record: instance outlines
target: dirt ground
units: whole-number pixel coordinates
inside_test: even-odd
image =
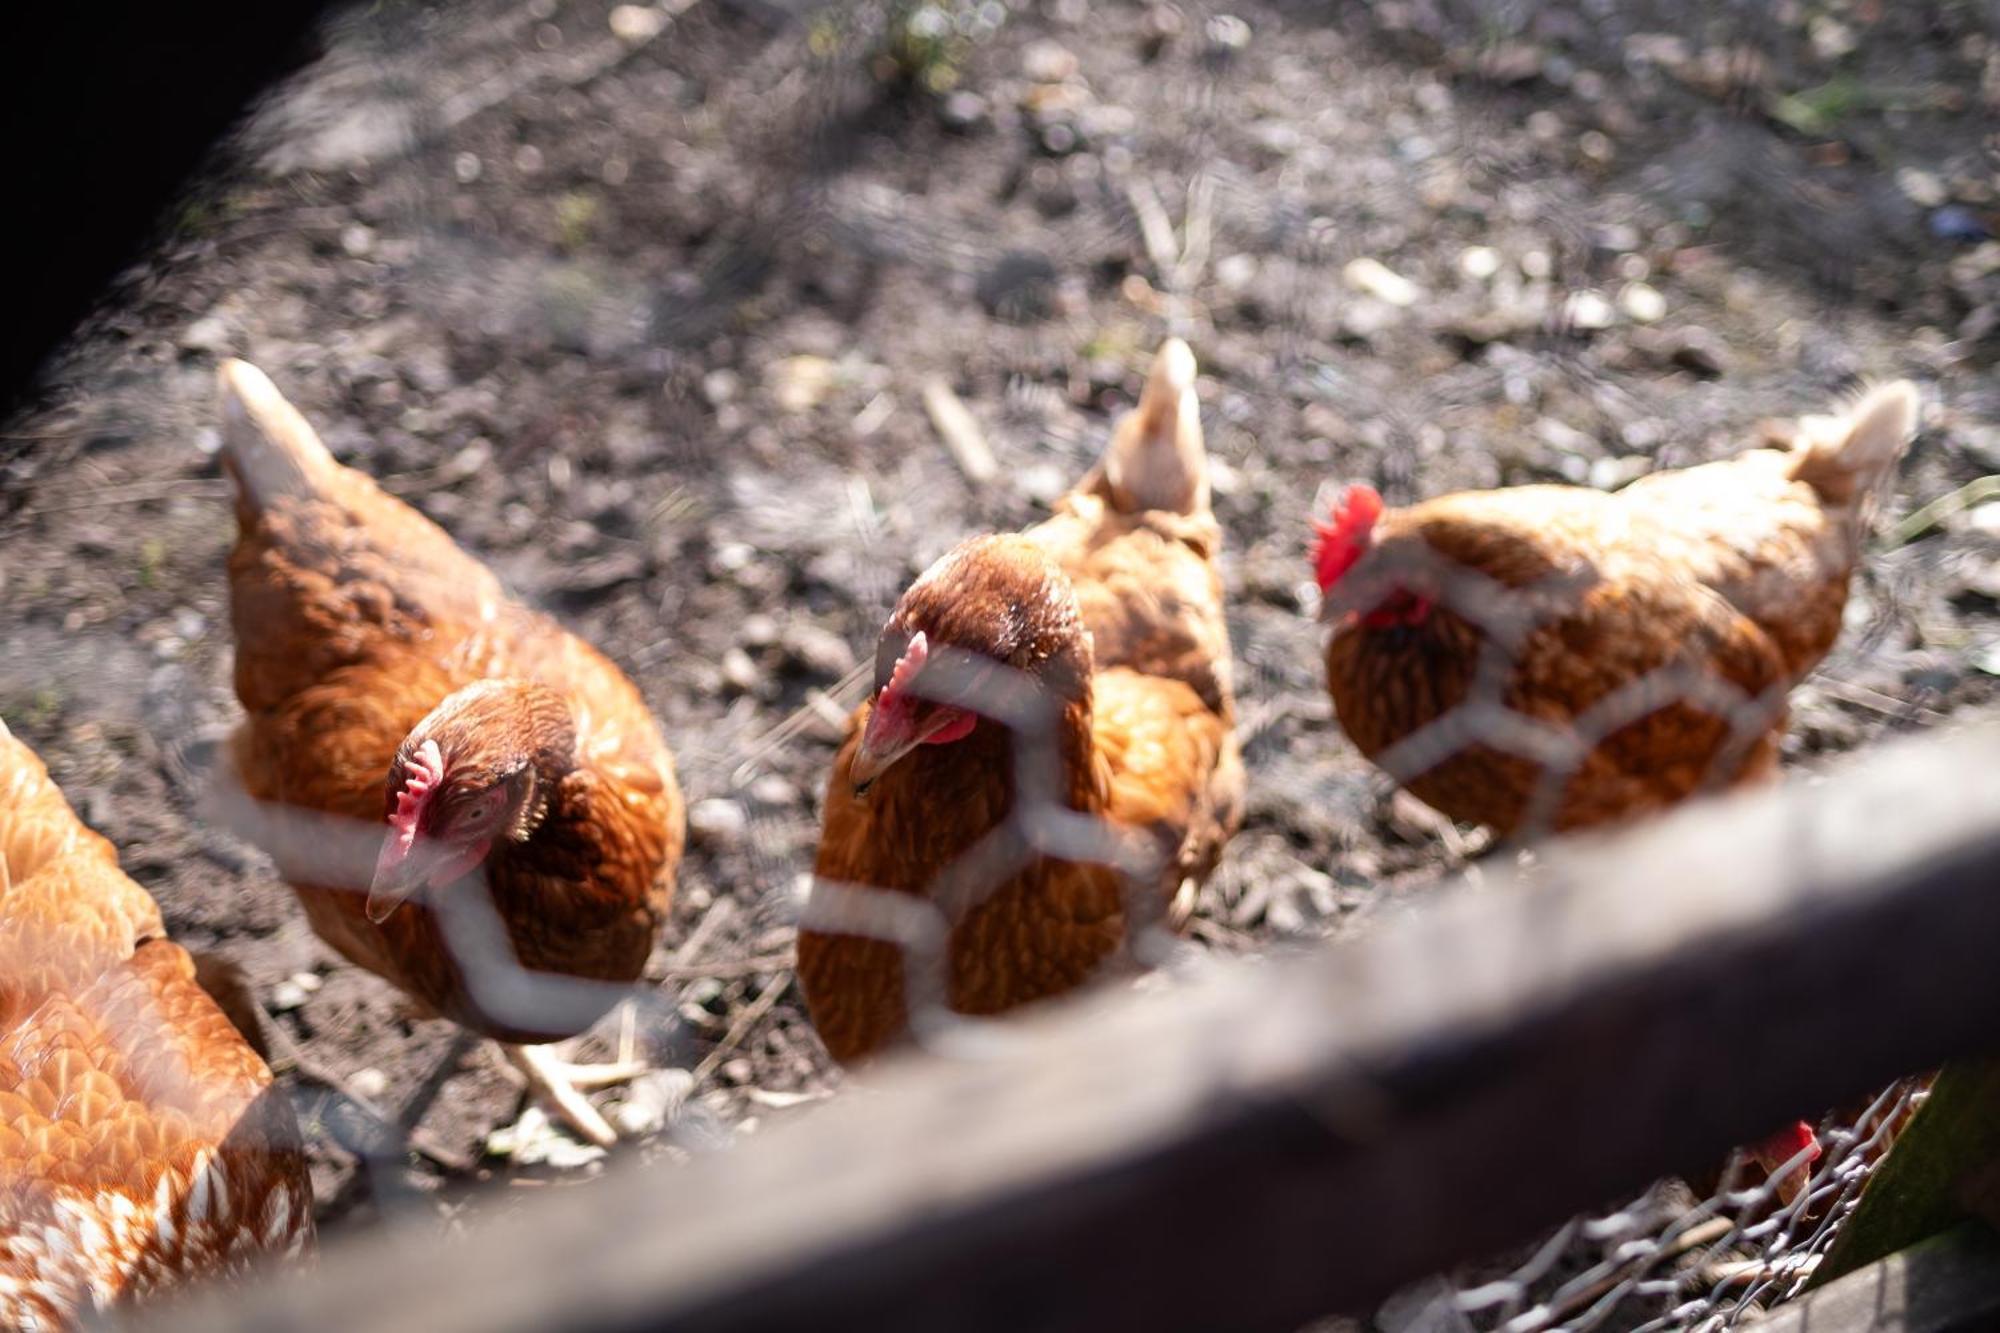
[[[1381,4],[1083,5],[1080,0],[808,10],[784,0],[693,0],[643,13],[586,0],[482,0],[443,12],[386,2],[332,29],[326,58],[265,113],[59,365],[47,401],[0,438],[0,710],[160,901],[175,937],[239,962],[288,1044],[328,1225],[366,1222],[385,1202],[455,1212],[466,1185],[497,1177],[528,1186],[602,1169],[544,1134],[488,1140],[521,1114],[518,1082],[484,1046],[450,1069],[421,1126],[432,1153],[356,1166],[378,1132],[313,1070],[393,1113],[450,1052],[450,1027],[408,1019],[393,992],[320,946],[264,860],[202,817],[205,764],[234,717],[223,562],[234,528],[215,462],[214,362],[235,353],[264,366],[344,459],[378,477],[631,671],[666,727],[693,805],[693,843],[652,972],[676,1022],[643,1024],[650,1055],[699,1079],[656,1078],[630,1097],[649,1154],[715,1142],[836,1088],[789,978],[787,953],[839,711],[901,586],[962,535],[1030,523],[1093,457],[1162,335],[1186,335],[1200,359],[1251,777],[1250,820],[1201,898],[1195,939],[1240,952],[1344,932],[1458,864],[1479,841],[1396,802],[1331,723],[1305,549],[1320,487],[1367,478],[1394,502],[1463,487],[1554,480],[1602,486],[1759,442],[1758,422],[1823,408],[1868,377],[1914,376],[1930,398],[1928,426],[1898,480],[1883,529],[2000,465],[2000,177],[1982,133],[2000,102],[2000,52],[1967,6],[1922,18],[1870,1],[1742,6]],[[1885,536],[1859,584],[1842,647],[1797,695],[1787,760],[1799,768],[2000,695],[2000,504]],[[974,485],[941,444],[919,395],[940,376],[980,420],[999,476]]]

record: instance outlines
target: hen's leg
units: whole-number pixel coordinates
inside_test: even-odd
[[[647,1064],[634,1060],[595,1066],[572,1065],[557,1058],[547,1045],[502,1045],[509,1059],[526,1077],[531,1089],[545,1095],[564,1120],[586,1140],[601,1147],[611,1147],[618,1137],[607,1121],[583,1095],[585,1089],[602,1087],[636,1078],[650,1069]]]

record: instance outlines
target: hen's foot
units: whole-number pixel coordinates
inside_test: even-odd
[[[574,1065],[559,1059],[547,1045],[503,1045],[508,1058],[527,1079],[531,1090],[545,1096],[563,1120],[588,1142],[607,1149],[617,1142],[617,1134],[602,1115],[583,1095],[584,1090],[600,1088],[630,1080],[649,1071],[649,1066],[635,1059],[597,1065]]]

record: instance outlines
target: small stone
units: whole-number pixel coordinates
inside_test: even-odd
[[[725,542],[718,545],[713,556],[713,564],[719,570],[726,573],[734,573],[746,569],[757,557],[756,549],[742,542]]]
[[[714,407],[733,401],[740,395],[742,382],[740,377],[735,371],[725,368],[719,368],[704,375],[702,381],[702,391],[705,399]]]
[[[1422,295],[1421,291],[1414,283],[1389,269],[1374,258],[1362,257],[1349,262],[1343,269],[1343,277],[1349,285],[1393,306],[1405,308],[1414,304]]]
[[[1592,244],[1597,250],[1614,255],[1629,253],[1640,247],[1642,237],[1637,228],[1625,223],[1612,223],[1594,228],[1592,235]]]
[[[1518,263],[1524,276],[1538,280],[1549,278],[1553,271],[1553,262],[1551,256],[1544,250],[1537,249],[1527,251],[1520,256]]]
[[[1345,304],[1340,313],[1341,331],[1345,337],[1367,343],[1397,324],[1401,317],[1397,306],[1373,297],[1363,297]]]
[[[939,119],[946,128],[962,134],[983,127],[988,121],[989,108],[985,99],[976,93],[959,89],[946,96],[939,105]]]
[[[483,172],[483,163],[476,154],[468,151],[458,153],[453,160],[454,177],[462,184],[470,184],[478,180]]]
[[[1684,68],[1691,61],[1687,40],[1675,34],[1661,33],[1638,33],[1626,38],[1624,45],[1624,53],[1627,61],[1635,65],[1650,64],[1672,71]]]
[[[1536,436],[1551,447],[1568,454],[1586,454],[1596,452],[1595,442],[1592,437],[1554,418],[1542,417],[1535,423],[1534,432]]]
[[[776,774],[766,774],[754,780],[749,789],[749,793],[752,799],[763,805],[783,807],[795,804],[799,797],[798,787],[785,778]]]
[[[1022,53],[1022,71],[1025,76],[1035,83],[1059,83],[1072,77],[1079,71],[1080,63],[1076,55],[1061,44],[1048,40],[1039,40],[1029,44]]]
[[[1024,496],[1039,503],[1049,504],[1068,491],[1071,480],[1061,466],[1048,462],[1038,462],[1022,468],[1014,473],[1014,485]]]
[[[742,693],[753,693],[760,682],[760,675],[755,664],[741,648],[731,647],[725,651],[719,665],[725,682]]]
[[[778,642],[779,630],[775,617],[759,612],[748,616],[740,623],[739,640],[748,647],[759,648]]]
[[[844,639],[820,626],[805,621],[788,626],[781,635],[780,644],[789,660],[813,673],[832,678],[839,678],[854,666],[854,654]]]
[[[307,971],[293,973],[288,980],[309,995],[318,992],[324,984],[324,980],[318,973]]]
[[[233,339],[230,323],[219,315],[211,314],[194,321],[181,333],[178,343],[181,348],[191,352],[221,355],[231,350]]]
[[[1239,253],[1225,256],[1215,264],[1215,277],[1218,284],[1228,291],[1235,293],[1247,288],[1255,278],[1258,270],[1258,261],[1253,255]]]
[[[1618,299],[1619,307],[1627,317],[1638,323],[1647,324],[1656,323],[1665,316],[1667,308],[1665,298],[1657,289],[1646,283],[1635,281],[1626,284],[1620,291]]]
[[[1641,455],[1607,456],[1596,460],[1590,466],[1588,477],[1590,486],[1600,490],[1609,491],[1617,490],[1651,471],[1651,460]]]
[[[1259,146],[1278,157],[1289,157],[1297,151],[1303,141],[1303,137],[1297,126],[1282,120],[1261,121],[1250,127],[1250,135]],[[1412,160],[1420,160],[1429,154],[1410,153],[1405,155]]]
[[[1935,173],[1914,167],[1906,167],[1898,170],[1895,175],[1896,183],[1906,197],[1921,208],[1938,208],[1948,201],[1949,195],[1942,181]]]
[[[296,1010],[304,1006],[308,998],[306,991],[292,980],[280,981],[273,989],[269,1007],[273,1013],[282,1013]]]
[[[1934,237],[1943,240],[1971,243],[1986,240],[1993,235],[1993,231],[1977,212],[1959,205],[1947,205],[1934,209],[1927,217],[1927,228]]]
[[[1061,157],[1073,152],[1081,145],[1076,128],[1066,121],[1056,120],[1041,126],[1037,132],[1042,149],[1050,156]]]
[[[642,45],[657,36],[667,25],[668,17],[662,10],[649,6],[625,4],[614,7],[608,17],[609,29],[619,40],[634,46]]]
[[[530,1105],[515,1124],[495,1131],[488,1136],[486,1146],[488,1154],[509,1159],[520,1166],[545,1165],[561,1169],[575,1169],[600,1161],[606,1155],[604,1149],[577,1141],[557,1126],[538,1105]]]
[[[378,1068],[368,1067],[358,1071],[347,1080],[348,1085],[355,1094],[371,1101],[381,1098],[389,1088],[389,1079],[386,1073]]]
[[[657,1133],[671,1125],[678,1116],[693,1088],[693,1080],[690,1071],[678,1069],[662,1069],[642,1075],[628,1083],[623,1098],[610,1109],[609,1117],[620,1132],[633,1137],[642,1137]]]
[[[1830,15],[1822,14],[1814,17],[1808,25],[1809,39],[1815,54],[1823,61],[1831,62],[1839,60],[1857,50],[1858,40],[1851,26]]]
[[[1240,17],[1229,14],[1219,14],[1210,18],[1204,27],[1204,33],[1211,51],[1224,54],[1232,54],[1246,48],[1252,36],[1250,25]]]
[[[695,803],[688,811],[687,822],[690,833],[697,842],[718,849],[728,849],[740,845],[747,831],[748,818],[744,808],[737,802],[724,798],[709,798]]]
[[[1598,331],[1608,328],[1614,320],[1614,310],[1602,295],[1591,289],[1583,289],[1571,294],[1564,304],[1564,320],[1570,328],[1587,331]]]
[[[1468,277],[1478,280],[1490,279],[1498,272],[1501,260],[1497,251],[1488,246],[1471,246],[1462,251],[1458,260],[1460,271]]]
[[[798,355],[779,360],[768,367],[766,383],[779,407],[790,413],[803,413],[818,405],[826,396],[835,382],[835,364],[822,356]]]
[[[342,229],[340,243],[343,251],[351,257],[361,258],[371,253],[375,247],[376,233],[372,228],[360,223],[353,223]]]

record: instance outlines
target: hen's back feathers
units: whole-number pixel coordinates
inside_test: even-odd
[[[237,1270],[266,1252],[295,1251],[311,1237],[310,1188],[294,1118],[265,1067],[197,983],[188,953],[164,938],[157,909],[146,892],[121,873],[109,843],[78,822],[35,754],[0,728],[0,1323],[21,1328],[64,1328],[84,1310],[112,1306],[202,1275]]]
[[[1230,658],[1218,565],[1221,533],[1211,511],[1205,450],[1194,386],[1195,361],[1185,342],[1171,338],[1155,358],[1138,407],[1117,422],[1103,458],[1055,507],[1055,515],[1027,533],[1048,551],[1074,585],[1084,623],[1091,630],[1097,668],[1123,667],[1187,684],[1217,716],[1233,721]]]
[[[1917,428],[1919,397],[1913,385],[1902,381],[1871,391],[1843,413],[1801,419],[1790,449],[1754,449],[1707,465],[1659,471],[1611,495],[1583,487],[1529,486],[1443,496],[1382,514],[1352,575],[1336,573],[1327,600],[1337,615],[1384,605],[1383,589],[1397,590],[1418,613],[1403,623],[1342,621],[1328,648],[1329,679],[1341,723],[1365,754],[1374,757],[1465,703],[1489,631],[1510,639],[1502,703],[1514,711],[1562,726],[1592,716],[1604,701],[1650,689],[1684,694],[1596,744],[1564,796],[1553,827],[1578,827],[1669,805],[1707,786],[1770,776],[1784,724],[1783,695],[1825,657],[1840,633],[1850,580],[1862,554],[1873,498]],[[1512,832],[1538,768],[1475,744],[1465,746],[1406,785],[1445,812]],[[1539,599],[1506,595],[1507,589],[1573,584]],[[1734,696],[1743,706],[1731,727],[1717,717],[1719,701]]]

